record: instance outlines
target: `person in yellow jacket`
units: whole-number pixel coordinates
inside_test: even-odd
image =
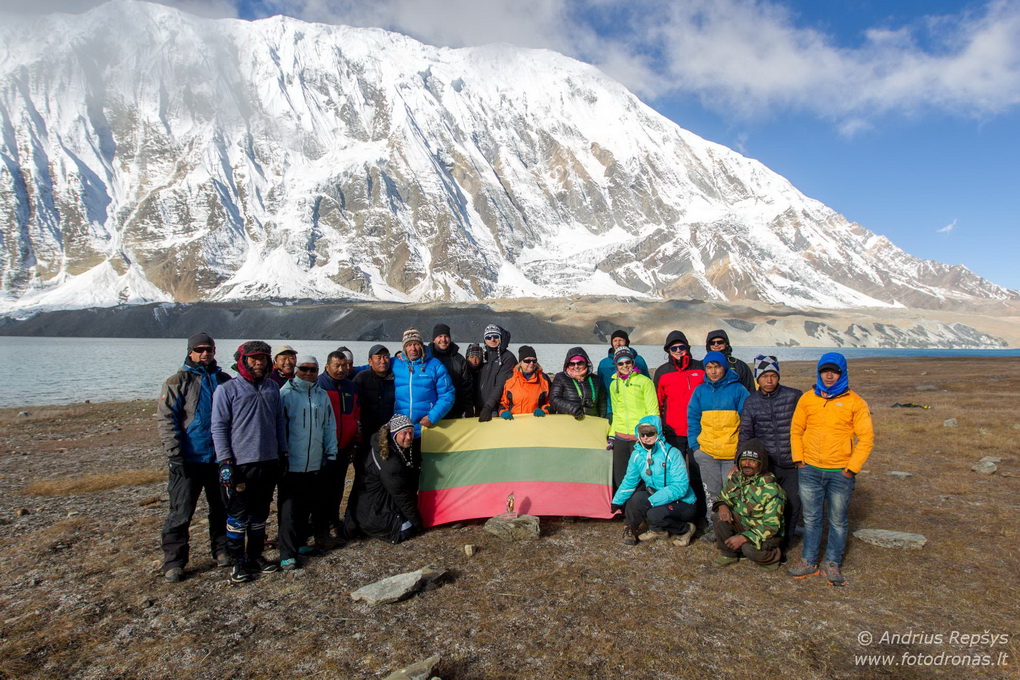
[[[642,418],[659,415],[659,407],[655,386],[651,379],[635,368],[635,353],[628,346],[621,346],[615,351],[614,358],[616,370],[609,383],[609,393],[611,404],[611,421],[607,449],[613,451],[613,485],[614,493],[620,486],[626,474],[629,460],[636,441],[635,431]]]
[[[787,569],[794,578],[801,579],[824,572],[830,585],[841,586],[845,584],[841,564],[848,533],[848,510],[857,475],[874,447],[874,432],[868,405],[859,395],[850,390],[846,360],[840,353],[825,353],[818,362],[817,381],[813,391],[806,392],[799,400],[791,422],[791,445],[792,459],[799,467],[799,491],[805,528],[801,562]],[[823,506],[828,503],[828,531],[824,569],[819,569],[818,556],[822,535]]]

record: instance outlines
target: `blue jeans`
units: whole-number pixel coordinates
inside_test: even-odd
[[[848,510],[856,479],[846,477],[841,471],[825,471],[808,465],[799,469],[799,492],[805,529],[802,551],[803,560],[811,564],[817,564],[823,528],[822,524],[823,504],[828,503],[828,522],[829,528],[826,549],[825,562],[841,563],[848,534]]]

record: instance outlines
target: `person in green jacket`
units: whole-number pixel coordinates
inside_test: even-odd
[[[636,441],[635,430],[641,419],[647,416],[659,416],[658,401],[654,384],[648,376],[634,371],[635,364],[634,353],[628,346],[618,347],[614,357],[616,370],[610,382],[609,393],[612,409],[607,450],[613,450],[613,485],[614,493],[620,486],[626,474],[628,463]]]
[[[716,544],[722,554],[714,559],[713,564],[718,567],[725,567],[735,563],[744,557],[767,569],[774,570],[779,569],[783,531],[783,513],[786,497],[782,487],[768,470],[768,453],[759,439],[752,438],[744,444],[738,458],[738,469],[730,473],[724,487],[713,504],[713,522]]]

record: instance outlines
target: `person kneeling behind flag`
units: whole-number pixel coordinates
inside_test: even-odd
[[[773,475],[767,471],[768,453],[760,440],[753,438],[746,442],[738,456],[738,468],[730,473],[723,488],[713,506],[713,522],[716,544],[722,554],[713,561],[714,566],[727,567],[745,557],[770,570],[778,569],[781,558],[781,545],[783,533],[783,513],[786,497],[784,491]]]
[[[622,483],[612,499],[612,511],[624,511],[624,545],[636,545],[639,541],[650,541],[666,537],[671,533],[680,536],[674,541],[677,545],[688,546],[694,533],[695,495],[689,484],[686,463],[681,452],[666,442],[659,416],[646,416],[640,420],[634,431],[638,441],[634,447]],[[647,522],[648,530],[637,537],[637,529],[643,522]]]

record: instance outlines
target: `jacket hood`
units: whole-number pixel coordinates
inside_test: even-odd
[[[817,395],[832,398],[839,396],[845,393],[849,390],[849,379],[846,359],[842,354],[835,352],[830,352],[822,355],[817,364],[817,370],[827,364],[835,364],[841,371],[840,376],[836,383],[830,388],[826,388],[821,379],[820,375],[820,371],[816,371],[816,382],[814,390]]]
[[[662,425],[660,416],[654,415],[642,417],[636,426],[635,425],[634,435],[639,438],[639,430],[640,426],[646,424],[654,426],[658,433],[656,442],[665,442],[665,436]]]
[[[752,451],[757,454],[757,458],[760,462],[760,468],[757,476],[761,476],[769,472],[769,457],[768,452],[764,444],[758,438],[753,438],[746,441],[737,455],[737,463],[738,469],[736,473],[742,476],[742,472],[739,469],[740,458],[745,451],[751,452]]]
[[[663,346],[664,351],[668,352],[668,348],[673,345],[679,343],[689,346],[689,342],[685,334],[681,331],[677,330],[672,330],[667,336]]]
[[[572,357],[580,355],[585,359],[588,365],[588,370],[590,374],[593,370],[592,363],[588,354],[582,347],[572,347],[567,352],[563,364],[563,370],[566,371],[569,362]]]
[[[710,340],[717,337],[722,337],[726,343],[726,349],[722,352],[728,356],[729,356],[732,351],[731,343],[727,333],[723,329],[711,330],[707,335],[705,343],[706,351],[711,351]]]

